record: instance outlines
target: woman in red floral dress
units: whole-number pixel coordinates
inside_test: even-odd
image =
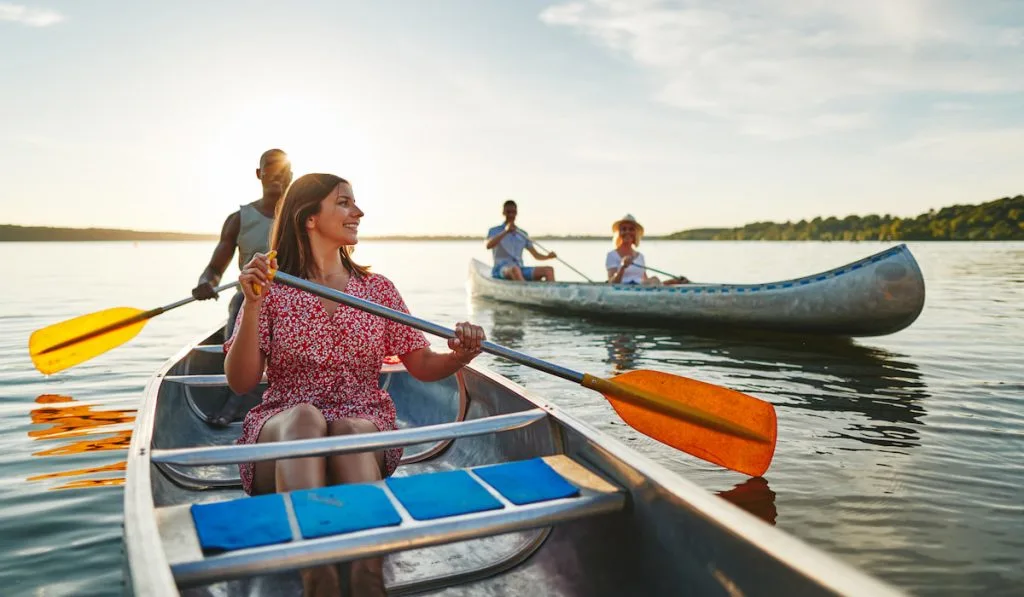
[[[270,245],[278,252],[274,261],[259,253],[243,268],[239,278],[245,297],[232,338],[225,343],[225,371],[230,388],[241,395],[255,388],[266,370],[268,386],[261,403],[246,414],[239,443],[272,442],[391,430],[395,429],[395,407],[387,392],[377,386],[384,357],[397,354],[410,374],[423,381],[444,379],[478,356],[485,332],[478,325],[459,323],[447,353],[433,352],[420,331],[284,285],[268,284],[270,267],[400,311],[408,311],[394,284],[352,261],[349,248],[358,242],[358,225],[364,213],[357,205],[349,182],[330,174],[308,174],[296,180],[279,203]],[[403,451],[398,448],[384,451],[241,464],[243,488],[252,495],[345,483],[377,481],[394,473]],[[351,586],[354,595],[385,595],[380,557],[352,563]],[[305,595],[340,595],[341,580],[334,566],[303,570]]]

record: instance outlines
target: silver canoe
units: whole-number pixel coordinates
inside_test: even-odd
[[[811,547],[723,499],[709,493],[570,416],[557,407],[493,372],[473,367],[438,383],[419,383],[398,366],[385,365],[380,380],[397,402],[401,429],[393,432],[256,446],[260,453],[239,454],[245,446],[232,445],[240,430],[238,421],[223,430],[206,424],[226,394],[219,330],[186,347],[165,363],[148,384],[128,453],[124,524],[128,590],[136,595],[277,596],[302,593],[296,568],[386,554],[385,575],[390,594],[607,596],[636,595],[897,595],[897,590]],[[270,457],[279,457],[359,451],[368,446],[405,445],[405,455],[396,477],[541,457],[581,491],[579,496],[520,506],[504,499],[500,510],[420,522],[403,515],[401,525],[305,540],[291,520],[292,541],[216,554],[202,553],[189,509],[192,504],[244,498],[235,462]]]
[[[637,321],[647,320],[658,325],[686,329],[697,327],[726,327],[763,329],[844,336],[875,336],[893,333],[912,324],[923,309],[925,289],[921,271],[906,245],[902,244],[866,258],[822,273],[791,280],[756,284],[693,284],[670,286],[617,285],[568,282],[544,283],[497,280],[491,277],[491,267],[475,259],[470,262],[470,289],[474,296],[535,307]]]

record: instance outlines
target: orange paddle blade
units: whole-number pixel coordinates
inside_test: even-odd
[[[95,357],[116,347],[135,337],[144,326],[151,313],[129,307],[118,307],[70,319],[33,332],[29,340],[29,351],[33,364],[41,373],[50,374],[58,372]]]
[[[625,422],[642,433],[673,447],[727,468],[753,476],[761,476],[770,466],[776,443],[776,416],[772,404],[734,390],[658,371],[636,370],[606,380],[586,375],[583,384],[603,393]]]

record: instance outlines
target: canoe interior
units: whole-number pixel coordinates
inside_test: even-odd
[[[528,426],[500,433],[408,447],[396,476],[563,454],[628,493],[624,509],[554,526],[394,553],[386,559],[385,576],[390,594],[483,595],[673,595],[685,593],[725,595],[776,594],[894,594],[893,589],[809,547],[721,499],[706,492],[577,421],[544,400],[528,396],[522,388],[488,371],[468,368],[462,374],[434,383],[418,382],[398,366],[386,368],[380,379],[397,403],[400,427],[419,426],[544,408],[550,416]],[[165,376],[222,374],[224,358],[220,353],[187,349],[158,373],[146,396],[129,459],[124,523],[131,587],[139,595],[177,595],[158,563],[166,563],[171,531],[146,532],[169,506],[242,497],[236,465],[189,467],[158,464],[147,459],[152,449],[232,444],[240,431],[240,422],[219,430],[204,422],[227,395],[224,387],[194,387],[162,380]],[[301,595],[298,573],[288,572],[232,580],[181,590],[182,595]],[[218,330],[196,343],[213,346],[223,341]]]
[[[475,259],[470,262],[469,275],[471,294],[482,298],[564,313],[568,311],[601,319],[621,320],[689,331],[716,330],[724,328],[765,330],[850,337],[892,334],[912,324],[923,310],[925,295],[924,279],[918,265],[906,245],[901,244],[854,262],[823,272],[795,279],[753,284],[691,284],[668,286],[617,285],[580,282],[515,282],[491,278],[491,267]]]

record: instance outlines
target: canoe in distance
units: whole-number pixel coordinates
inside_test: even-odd
[[[474,296],[527,306],[613,319],[649,323],[682,330],[697,328],[745,328],[840,336],[876,336],[894,333],[912,324],[924,308],[925,288],[921,270],[906,245],[902,244],[828,271],[791,280],[754,284],[692,284],[656,286],[569,282],[517,282],[491,278],[491,267],[475,259],[470,261],[469,274],[470,291]]]

